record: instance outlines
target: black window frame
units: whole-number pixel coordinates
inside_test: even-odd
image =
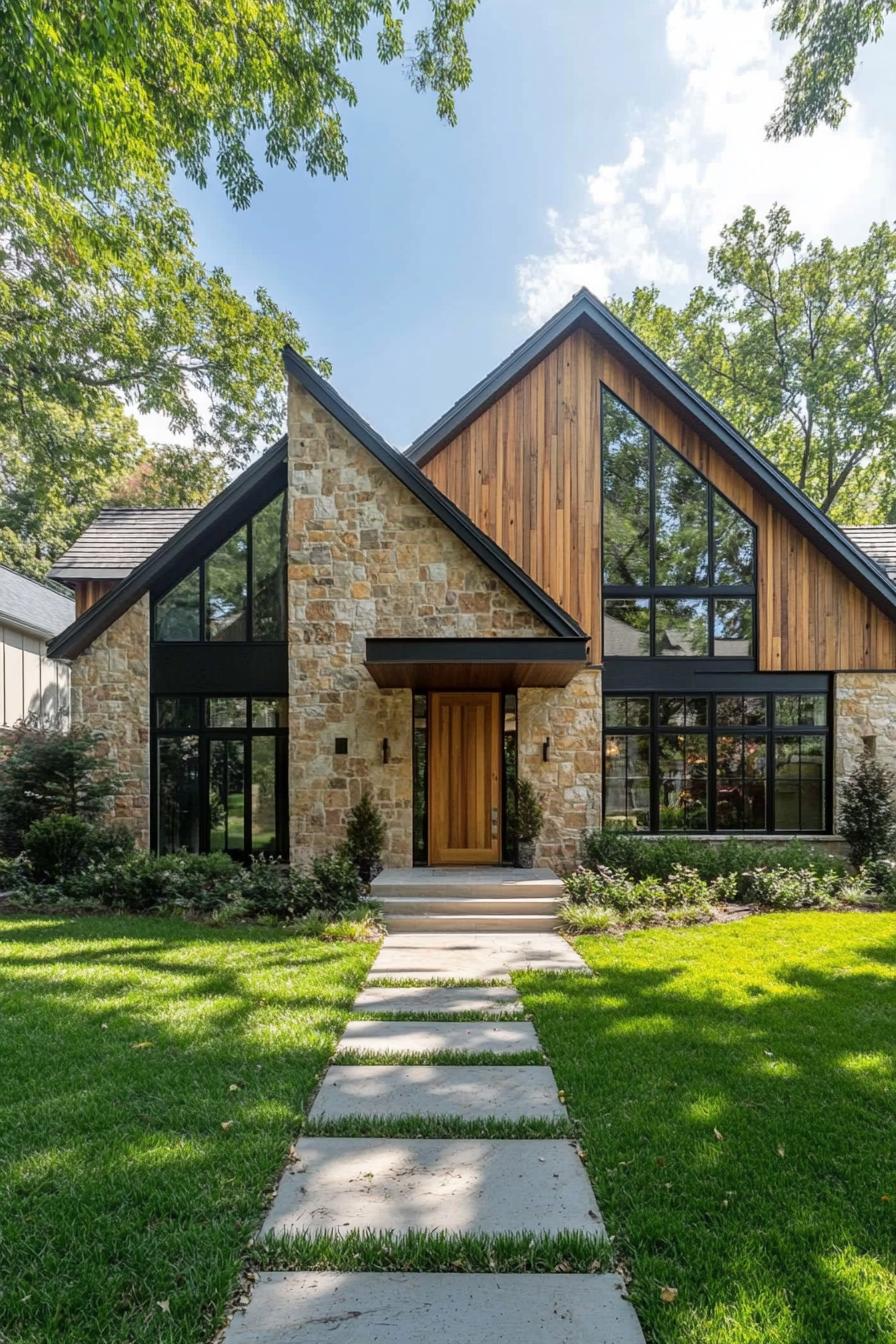
[[[645,427],[648,438],[648,563],[649,581],[647,585],[606,583],[604,579],[603,547],[605,539],[605,497],[601,488],[600,513],[602,554],[601,559],[601,616],[604,658],[629,657],[660,658],[671,663],[684,656],[708,658],[725,664],[730,659],[747,660],[758,666],[757,577],[757,525],[726,495],[607,385],[601,382],[601,476],[604,470],[604,399],[610,396]],[[708,582],[704,585],[661,585],[656,582],[656,468],[657,442],[673,454],[705,485],[707,499]],[[707,600],[707,654],[665,655],[656,653],[656,599],[663,598],[698,598]],[[750,529],[752,540],[752,582],[748,584],[715,584],[715,500],[718,496]],[[641,655],[615,655],[606,653],[605,606],[607,598],[643,598],[649,600],[648,652]],[[749,654],[715,653],[715,601],[740,597],[749,601],[751,606],[751,650]]]
[[[192,566],[162,590],[152,592],[150,618],[150,639],[152,645],[168,648],[201,645],[212,648],[284,645],[288,637],[287,556],[287,491],[283,489],[276,492],[266,504],[261,504],[243,518]],[[255,637],[254,594],[255,580],[254,533],[255,518],[279,498],[282,502],[283,588],[283,635],[277,639]],[[207,565],[217,552],[242,530],[246,536],[246,638],[241,640],[210,639],[207,603]],[[156,609],[159,603],[184,580],[197,571],[199,576],[198,593],[198,621],[199,637],[195,640],[166,640],[157,637]]]
[[[738,836],[763,835],[829,835],[833,821],[833,689],[829,679],[827,689],[795,687],[786,689],[758,686],[750,689],[701,686],[697,689],[619,689],[604,692],[604,724],[601,745],[602,798],[607,796],[605,738],[626,735],[647,737],[649,742],[650,801],[648,830],[631,833],[676,836],[711,834]],[[660,829],[660,763],[659,738],[672,736],[706,736],[708,749],[706,811],[707,825],[700,829]],[[823,828],[777,828],[775,796],[775,740],[790,737],[814,737],[824,740]],[[721,737],[764,738],[766,758],[765,785],[765,827],[719,828],[717,824],[717,740]],[[778,723],[775,712],[777,695],[824,696],[826,725]],[[766,697],[766,714],[764,724],[721,724],[717,722],[717,700],[733,694]],[[665,697],[678,698],[685,695],[706,697],[708,701],[708,724],[659,724],[658,701]],[[650,703],[650,725],[609,724],[606,703],[611,700],[648,698]]]
[[[150,843],[153,853],[159,853],[159,809],[158,742],[164,739],[198,738],[199,853],[228,853],[237,862],[248,862],[253,857],[251,804],[252,742],[255,737],[276,738],[275,758],[275,778],[281,783],[277,794],[275,816],[276,838],[272,856],[287,863],[289,856],[288,812],[288,725],[269,727],[254,726],[252,720],[253,700],[287,699],[278,691],[247,693],[241,689],[211,694],[191,691],[169,691],[154,693],[151,697],[150,759],[151,807]],[[244,839],[248,841],[241,850],[210,850],[211,823],[209,801],[210,768],[209,757],[211,740],[236,740],[244,742]],[[207,701],[222,698],[236,698],[246,701],[246,725],[238,727],[208,726]],[[190,726],[158,727],[158,701],[176,698],[192,699],[197,705],[197,724]]]

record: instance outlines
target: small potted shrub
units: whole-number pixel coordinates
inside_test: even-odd
[[[363,881],[369,884],[382,868],[381,856],[385,837],[385,823],[379,810],[365,790],[360,800],[351,810],[347,824],[345,852],[355,865]]]
[[[517,857],[519,866],[531,869],[534,865],[536,843],[541,832],[544,818],[543,806],[532,784],[528,779],[522,778],[517,782],[516,803]]]

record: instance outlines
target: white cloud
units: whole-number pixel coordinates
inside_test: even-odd
[[[874,219],[888,215],[894,187],[893,150],[856,103],[842,127],[783,145],[766,141],[763,128],[780,99],[786,51],[770,29],[771,14],[760,0],[674,0],[667,13],[665,35],[668,58],[681,74],[680,90],[671,105],[655,109],[630,135],[623,158],[603,165],[585,179],[587,198],[579,215],[567,221],[551,210],[546,218],[553,245],[546,254],[527,257],[516,270],[525,319],[540,324],[585,284],[602,297],[645,283],[685,287],[703,276],[707,249],[718,240],[720,229],[750,203],[762,213],[777,201],[788,206],[796,225],[814,237],[828,234],[841,243],[856,240]]]

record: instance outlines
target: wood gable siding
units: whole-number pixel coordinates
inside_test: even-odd
[[[784,516],[625,365],[582,330],[572,333],[421,467],[423,471],[576,620],[591,637],[591,661],[601,661],[600,526],[600,384],[605,384],[655,429],[757,525],[758,668],[766,672],[896,669],[896,625]]]

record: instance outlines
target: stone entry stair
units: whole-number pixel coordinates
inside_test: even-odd
[[[502,1063],[501,1047],[519,1056],[541,1047],[514,988],[506,984],[390,986],[369,978],[309,1113],[309,1122],[349,1127],[351,1137],[300,1137],[264,1225],[263,1236],[436,1233],[490,1237],[510,1232],[535,1237],[574,1233],[600,1241],[606,1236],[591,1186],[573,1141],[565,1138],[382,1137],[384,1122],[426,1116],[429,1130],[458,1117],[468,1122],[568,1120],[549,1065]],[[468,1344],[645,1344],[638,1321],[618,1274],[319,1272],[275,1271],[259,1275],[246,1309],[239,1309],[224,1334],[224,1344],[430,1344],[442,1338]],[[526,964],[525,940],[468,935],[450,957],[444,936],[431,938],[440,969],[431,978],[449,981],[469,978],[469,963],[479,958],[499,977]],[[440,1051],[494,1053],[495,1064],[339,1064],[339,1053],[358,1052],[359,1041],[371,1042],[373,1056]],[[529,964],[588,972],[580,957],[556,935],[543,934]],[[426,939],[393,949],[389,935],[379,957],[421,956]]]
[[[407,869],[386,869],[373,881],[371,895],[382,907],[387,929],[391,932],[546,932],[556,929],[558,911],[563,892],[562,881],[549,869],[423,867]]]

